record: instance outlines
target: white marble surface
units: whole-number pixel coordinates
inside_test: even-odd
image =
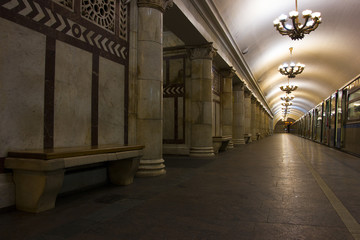
[[[162,81],[163,64],[162,53],[162,46],[159,42],[143,41],[138,41],[138,53],[137,51],[138,59],[137,58],[138,66],[137,72],[138,76],[138,79],[142,79],[158,81]]]
[[[10,149],[14,150],[21,149],[41,148],[43,143],[44,101],[45,57],[45,36],[37,32],[0,18],[0,77],[0,157],[5,157]]]
[[[163,20],[162,13],[158,10],[151,8],[139,8],[138,14],[139,18],[138,31],[138,40],[141,41],[151,41],[156,42],[162,44],[163,38],[162,32],[163,30]]]
[[[244,100],[245,119],[245,133],[247,134],[251,134],[251,98],[249,97],[245,97]]]
[[[138,104],[138,118],[143,119],[157,119],[162,120],[162,99],[163,95],[162,86],[162,82],[160,81],[145,80],[139,79],[138,82],[138,97],[139,95]]]
[[[162,147],[163,128],[162,121],[158,120],[153,120],[145,119],[147,120],[138,119],[137,124],[137,132],[138,144],[145,145],[144,154],[144,159],[149,160],[154,159],[158,159],[155,157],[162,156]]]
[[[98,138],[99,144],[124,144],[124,122],[125,118],[124,111],[124,87],[125,69],[123,65],[114,62],[100,57],[99,66],[99,114],[98,118],[99,122],[98,129]]]
[[[90,53],[57,40],[56,45],[56,57],[55,80],[55,85],[54,142],[54,147],[61,147],[82,146],[91,144],[91,96],[92,74],[92,56]]]

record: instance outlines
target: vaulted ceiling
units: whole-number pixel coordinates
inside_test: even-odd
[[[274,125],[281,116],[280,96],[284,94],[279,87],[287,82],[287,78],[278,72],[279,65],[290,61],[289,47],[294,48],[292,57],[294,61],[303,63],[306,67],[302,74],[290,80],[290,84],[298,85],[298,89],[294,92],[293,109],[289,117],[297,119],[351,80],[360,74],[360,0],[298,0],[298,9],[300,13],[308,8],[314,12],[321,12],[322,22],[316,30],[307,35],[301,40],[293,41],[287,36],[280,35],[273,26],[273,20],[282,14],[286,14],[295,9],[295,0],[204,0],[200,1],[190,0],[174,0],[174,2],[182,11],[199,32],[206,35],[207,29],[203,29],[202,22],[200,18],[190,14],[192,8],[191,4],[196,6],[202,18],[206,18],[205,14],[202,9],[208,9],[215,17],[235,48],[239,49],[239,59],[244,61],[255,86],[260,89],[259,93],[264,99],[274,116]]]

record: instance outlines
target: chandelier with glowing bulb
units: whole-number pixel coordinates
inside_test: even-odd
[[[295,78],[296,76],[297,75],[302,73],[305,67],[305,65],[300,63],[294,64],[296,63],[292,62],[292,57],[293,47],[291,47],[289,48],[290,52],[290,64],[285,63],[285,64],[279,66],[278,70],[282,75],[286,75],[289,78]]]
[[[290,85],[288,81],[288,84],[286,85],[280,86],[280,89],[288,94],[289,94],[297,89],[298,87],[294,85]]]
[[[291,106],[293,104],[290,102],[282,102],[281,105],[285,107]]]
[[[273,21],[274,25],[281,35],[287,35],[293,40],[298,40],[304,38],[304,35],[309,33],[317,28],[321,22],[321,12],[314,12],[314,13],[310,10],[306,10],[302,12],[304,20],[304,24],[299,21],[299,14],[297,4],[297,0],[295,1],[296,10],[289,13],[289,16],[283,14]],[[289,17],[290,23],[286,23]]]
[[[287,94],[279,98],[285,102],[289,102],[293,100],[295,96],[293,95]]]

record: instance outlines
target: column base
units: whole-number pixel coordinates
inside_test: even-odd
[[[190,150],[190,156],[193,157],[210,157],[215,155],[213,147],[192,147]]]
[[[234,145],[236,147],[240,145],[244,145],[245,143],[245,139],[233,139]]]
[[[234,144],[233,140],[229,140],[231,141],[228,143],[227,149],[233,149],[234,148]]]
[[[140,160],[140,164],[137,172],[135,176],[138,177],[153,177],[162,175],[166,174],[165,166],[164,164],[164,160],[162,159],[155,159],[150,160],[142,159]]]

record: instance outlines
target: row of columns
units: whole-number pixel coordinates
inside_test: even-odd
[[[143,177],[148,176],[155,176],[165,174],[165,165],[162,157],[163,115],[163,70],[163,45],[162,41],[163,15],[166,8],[172,4],[172,0],[137,0],[138,10],[137,45],[137,110],[136,133],[137,144],[145,145],[144,155],[141,160],[137,176]],[[190,49],[191,69],[191,93],[190,97],[191,119],[190,156],[214,156],[212,129],[212,106],[213,102],[212,87],[212,62],[216,51],[211,44]],[[221,72],[223,78],[221,98],[222,135],[231,138],[230,147],[245,144],[245,137],[248,141],[255,141],[262,135],[268,134],[269,130],[265,124],[269,117],[265,113],[260,104],[243,83],[233,84],[234,70],[230,68]]]
[[[233,92],[234,103],[233,114],[233,131],[232,138],[235,146],[247,143],[258,140],[260,138],[270,135],[271,131],[270,124],[270,116],[249,90],[245,87],[243,83],[239,83],[234,85]]]

